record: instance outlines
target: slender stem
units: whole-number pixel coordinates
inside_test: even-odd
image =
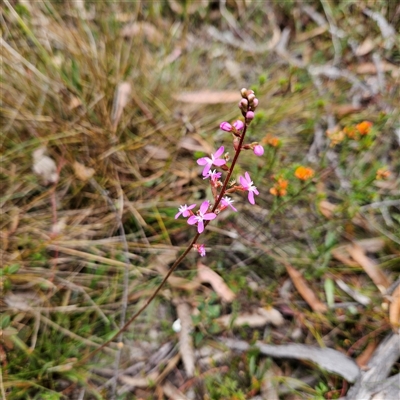
[[[191,242],[182,255],[178,258],[165,276],[160,284],[154,292],[142,307],[125,323],[123,327],[108,340],[99,347],[80,360],[76,365],[80,365],[84,364],[87,360],[96,354],[115,339],[123,332],[126,331],[129,326],[149,305],[157,295],[160,291],[168,279],[190,251],[200,235],[201,234],[197,233]]]
[[[230,168],[227,175],[222,187],[220,194],[212,210],[213,213],[217,208],[221,200],[225,193],[226,188],[228,184],[236,163],[241,151],[242,144],[243,144],[248,125],[246,124],[244,128],[243,132],[241,136],[240,141]]]
[[[196,234],[184,252],[174,263],[157,288],[144,304],[113,336],[99,347],[90,353],[74,365],[83,365],[88,359],[92,357],[104,348],[128,328],[133,321],[145,310],[154,299],[172,274],[192,249],[193,246],[196,242],[200,235],[200,233],[196,233]],[[212,212],[216,210],[224,195],[231,176],[241,151],[242,144],[243,144],[248,125],[246,124],[242,133],[239,144],[225,180],[224,182],[219,196],[213,207]],[[207,226],[210,221],[206,221],[204,225]]]

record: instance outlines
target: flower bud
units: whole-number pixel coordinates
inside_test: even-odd
[[[235,137],[233,141],[233,145],[236,152],[239,148],[239,144],[240,142],[239,138]]]
[[[255,155],[258,156],[262,156],[264,154],[264,150],[263,146],[259,145],[255,145],[257,146],[254,146],[253,150]]]
[[[222,122],[220,125],[220,129],[224,131],[229,132],[232,130],[232,125],[227,122]]]
[[[240,109],[247,111],[248,103],[247,99],[243,98],[243,100],[242,98],[238,105]]]
[[[258,107],[259,102],[257,98],[255,98],[252,103],[253,110],[254,109],[256,109],[257,105]]]
[[[251,105],[252,103],[256,97],[254,97],[256,96],[252,93],[248,95],[247,98],[250,103]]]
[[[244,127],[244,123],[240,120],[238,120],[234,122],[233,125],[237,130],[242,130]]]
[[[246,114],[246,120],[250,121],[254,119],[254,112],[252,111],[248,111]]]
[[[247,89],[246,88],[242,88],[240,92],[242,97],[245,98],[246,97]]]

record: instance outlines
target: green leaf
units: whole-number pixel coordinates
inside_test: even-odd
[[[329,307],[332,307],[334,304],[334,295],[335,285],[332,279],[328,278],[326,279],[325,280],[324,285],[326,297],[327,302]]]

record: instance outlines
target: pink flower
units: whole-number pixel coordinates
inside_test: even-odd
[[[203,174],[201,175],[206,176],[209,171],[210,170],[212,165],[221,166],[225,164],[226,164],[226,160],[218,158],[223,154],[224,150],[224,146],[222,146],[214,153],[216,154],[211,154],[211,158],[208,157],[204,157],[197,160],[198,165],[204,165]]]
[[[206,254],[206,250],[204,244],[201,244],[197,246],[197,250],[201,257],[204,257]]]
[[[264,150],[263,146],[260,145],[256,145],[253,149],[255,155],[258,156],[262,156],[264,154]]]
[[[233,211],[237,211],[237,209],[231,204],[235,201],[227,196],[226,196],[221,199],[221,204],[220,211],[224,210],[225,209],[229,206]]]
[[[237,130],[242,130],[244,127],[244,123],[240,120],[238,120],[234,122],[233,125]]]
[[[189,217],[192,213],[190,210],[194,208],[196,205],[197,204],[193,204],[189,206],[185,205],[181,205],[178,210],[180,211],[175,215],[175,219],[177,219],[182,213],[183,217]]]
[[[242,186],[243,189],[248,191],[248,199],[250,203],[254,205],[255,203],[254,196],[254,192],[257,196],[259,193],[256,187],[252,185],[254,184],[251,180],[250,176],[247,171],[245,174],[245,178],[241,176],[239,176],[240,182]]]
[[[222,122],[220,125],[220,129],[224,131],[230,132],[232,129],[232,125],[230,123],[226,122]]]
[[[188,224],[193,225],[197,223],[198,225],[198,233],[202,233],[204,230],[204,220],[211,220],[215,219],[217,215],[214,213],[207,213],[209,206],[209,200],[208,202],[207,200],[202,203],[198,212],[197,215],[192,215],[187,221]]]
[[[202,179],[206,179],[210,178],[212,182],[216,182],[221,176],[222,174],[220,172],[216,172],[216,170],[212,170],[214,171],[209,171],[205,177]]]

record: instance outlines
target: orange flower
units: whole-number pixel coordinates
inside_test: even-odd
[[[313,169],[302,166],[301,166],[297,168],[295,172],[295,176],[299,179],[304,181],[309,179],[313,177],[314,175],[315,174]]]
[[[384,180],[388,178],[390,176],[391,172],[386,168],[381,168],[377,170],[376,175],[376,179],[379,180]]]
[[[271,147],[278,147],[281,143],[279,139],[275,137],[272,137],[268,134],[262,139],[262,143],[267,145]]]
[[[288,181],[282,178],[278,178],[274,186],[270,189],[270,193],[275,196],[285,196],[287,193]]]
[[[356,128],[361,135],[365,135],[369,134],[372,126],[373,126],[372,122],[368,121],[364,121],[356,125]]]

